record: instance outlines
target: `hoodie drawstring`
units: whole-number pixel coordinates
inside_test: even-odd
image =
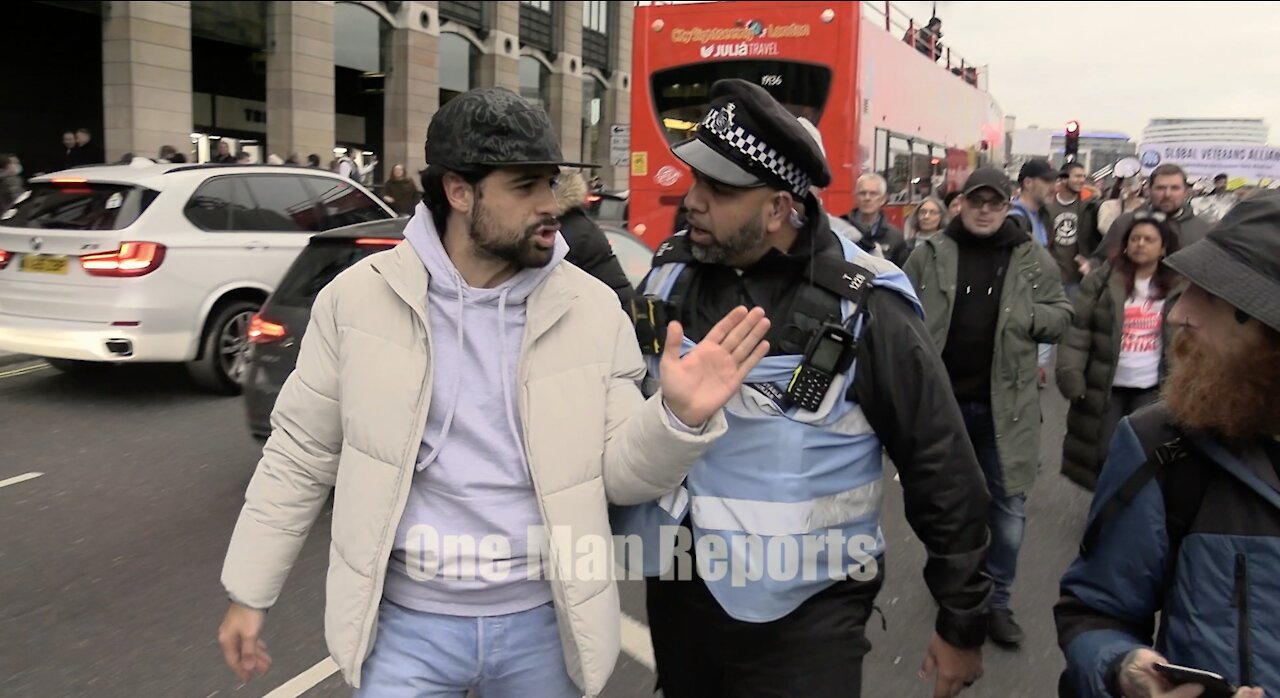
[[[461,387],[463,380],[460,373],[456,373],[453,394],[449,402],[449,407],[439,435],[436,439],[436,445],[424,460],[417,465],[417,471],[422,471],[436,460],[447,440],[461,392]],[[457,339],[457,356],[463,356],[465,349],[465,327],[464,323],[465,305],[465,291],[466,285],[455,271],[455,278],[458,282],[458,306],[456,319],[458,328]],[[503,300],[506,300],[504,291]]]
[[[506,415],[509,428],[516,444],[523,444],[520,433],[517,428],[509,378],[506,345],[506,334],[507,324],[505,320],[505,311],[508,294],[508,290],[503,290],[499,297],[498,310],[498,334],[500,341],[500,367]]]

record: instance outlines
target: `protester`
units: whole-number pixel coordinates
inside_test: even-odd
[[[613,289],[623,307],[628,307],[635,291],[614,252],[608,238],[584,210],[588,190],[586,181],[581,173],[571,171],[561,175],[556,191],[560,207],[559,217],[561,233],[568,244],[569,249],[566,260],[582,269]]]
[[[382,197],[399,215],[404,216],[412,215],[421,197],[417,187],[413,180],[408,176],[404,164],[395,164],[392,168],[390,175],[384,184]]]
[[[1070,403],[1061,472],[1073,481],[1092,491],[1119,420],[1141,407],[1155,402],[1168,369],[1168,354],[1172,347],[1173,325],[1166,320],[1179,291],[1177,275],[1160,261],[1178,250],[1177,238],[1161,215],[1136,216],[1128,230],[1122,233],[1120,255],[1085,277],[1075,301],[1073,325],[1058,350],[1057,387]]]
[[[1020,224],[1008,218],[1012,185],[999,169],[982,166],[966,179],[960,217],[951,222],[943,235],[932,238],[914,251],[905,268],[921,298],[930,334],[946,368],[991,495],[989,516],[992,541],[985,567],[994,581],[989,630],[992,641],[1010,649],[1020,646],[1025,636],[1011,609],[1011,596],[1025,528],[1025,502],[1039,468],[1041,418],[1037,382],[1037,344],[1056,344],[1066,332],[1072,313],[1050,253],[1033,240]]]
[[[1198,685],[1178,688],[1152,668],[1157,663],[1169,663],[1218,674],[1240,688],[1233,698],[1280,696],[1280,636],[1273,631],[1280,613],[1280,595],[1274,593],[1280,556],[1280,286],[1280,196],[1271,193],[1238,203],[1202,241],[1188,245],[1164,262],[1190,283],[1167,317],[1177,328],[1163,401],[1141,409],[1120,422],[1100,476],[1080,554],[1062,578],[1062,597],[1055,609],[1059,642],[1067,664],[1059,694],[1079,698],[1190,698],[1201,694]]]
[[[428,128],[423,200],[405,230],[405,242],[356,264],[319,291],[294,371],[279,393],[266,445],[229,546],[222,581],[232,601],[218,636],[226,661],[242,681],[270,667],[262,628],[310,529],[332,491],[334,501],[325,621],[328,650],[359,698],[426,693],[461,697],[471,688],[486,698],[571,698],[602,693],[619,652],[620,603],[608,551],[607,502],[627,504],[652,499],[675,487],[727,426],[721,408],[768,349],[769,322],[760,309],[732,308],[695,349],[681,355],[682,327],[674,322],[661,328],[666,338],[659,392],[645,402],[638,385],[645,371],[634,333],[614,294],[581,270],[561,262],[568,250],[556,227],[555,177],[565,162],[547,113],[506,89],[490,87],[459,95],[436,112]],[[571,551],[598,551],[587,567]]]

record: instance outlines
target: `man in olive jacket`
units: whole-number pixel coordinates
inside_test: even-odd
[[[996,168],[982,167],[967,179],[960,214],[941,235],[928,239],[913,252],[905,267],[924,306],[928,329],[943,358],[992,497],[990,520],[992,539],[986,567],[995,584],[988,636],[999,645],[1017,648],[1023,636],[1008,606],[1025,524],[1025,500],[1039,467],[1040,427],[1037,344],[1057,344],[1069,328],[1072,315],[1055,259],[1008,216],[1012,185]]]

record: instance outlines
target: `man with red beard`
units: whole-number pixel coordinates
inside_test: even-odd
[[[1201,241],[1171,256],[1164,263],[1189,280],[1189,288],[1168,317],[1178,328],[1173,347],[1173,367],[1162,402],[1137,411],[1119,425],[1100,479],[1080,555],[1061,580],[1063,597],[1055,609],[1060,645],[1068,661],[1059,694],[1087,698],[1107,696],[1189,698],[1202,694],[1200,685],[1178,685],[1160,665],[1173,664],[1218,674],[1238,690],[1203,694],[1255,698],[1280,694],[1280,554],[1280,195],[1270,194],[1240,203]],[[1153,642],[1155,614],[1162,618]]]

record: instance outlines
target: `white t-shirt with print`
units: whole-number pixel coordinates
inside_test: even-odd
[[[1153,300],[1150,296],[1151,282],[1150,277],[1135,279],[1134,292],[1125,303],[1121,347],[1113,384],[1118,387],[1141,388],[1152,388],[1159,384],[1159,370],[1162,353],[1162,331],[1164,299]]]

